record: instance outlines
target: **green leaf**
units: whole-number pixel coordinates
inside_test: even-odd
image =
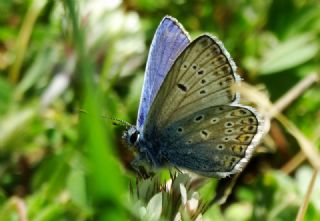
[[[258,72],[261,74],[271,74],[286,70],[297,66],[308,61],[314,57],[319,51],[319,44],[316,40],[314,35],[310,33],[307,33],[287,40],[287,41],[280,44],[270,49],[262,60],[260,65],[258,68]]]

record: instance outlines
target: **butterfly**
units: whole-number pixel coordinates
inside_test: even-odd
[[[189,35],[175,18],[165,15],[157,29],[149,51],[136,125],[129,125],[124,133],[123,138],[130,148],[137,152],[136,157],[132,164],[137,171],[142,167],[148,167],[152,169],[159,168],[166,166],[184,169],[203,176],[222,178],[240,172],[248,162],[256,146],[261,139],[263,132],[263,121],[255,109],[251,107],[239,104],[240,94],[232,89],[233,85],[239,83],[241,79],[236,73],[236,65],[223,45],[217,38],[207,34],[202,35],[191,41]]]

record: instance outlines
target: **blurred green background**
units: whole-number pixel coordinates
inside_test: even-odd
[[[110,121],[100,115],[111,116],[135,123],[148,49],[157,26],[165,14],[178,19],[193,38],[204,32],[211,33],[221,39],[239,67],[239,73],[244,80],[275,102],[300,81],[320,71],[320,1],[281,0],[190,1],[182,0],[64,0],[56,1],[34,0],[1,0],[0,5],[0,221],[99,220],[152,220],[157,214],[146,215],[143,209],[152,210],[152,204],[142,203],[130,198],[130,183],[135,182],[135,176],[129,165],[132,156],[121,142],[121,130],[111,126]],[[239,178],[233,192],[224,207],[214,206],[203,214],[203,220],[295,220],[315,168],[302,152],[298,134],[304,136],[316,153],[320,148],[320,92],[319,81],[314,80],[282,111],[299,133],[293,133],[289,126],[278,120],[272,120],[269,133],[259,147],[258,153]],[[320,180],[317,176],[303,220],[320,221]],[[209,184],[196,189],[201,199],[209,196],[208,186],[215,186],[217,180],[211,179]]]

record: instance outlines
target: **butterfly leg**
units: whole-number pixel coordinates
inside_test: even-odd
[[[137,172],[138,176],[144,178],[142,179],[146,179],[154,176],[154,173],[149,165],[139,156],[137,156],[131,163],[132,168]]]

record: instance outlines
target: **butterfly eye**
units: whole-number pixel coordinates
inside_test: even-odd
[[[140,136],[138,131],[135,131],[135,132],[131,134],[129,140],[131,144],[135,144],[139,138],[139,136]]]

